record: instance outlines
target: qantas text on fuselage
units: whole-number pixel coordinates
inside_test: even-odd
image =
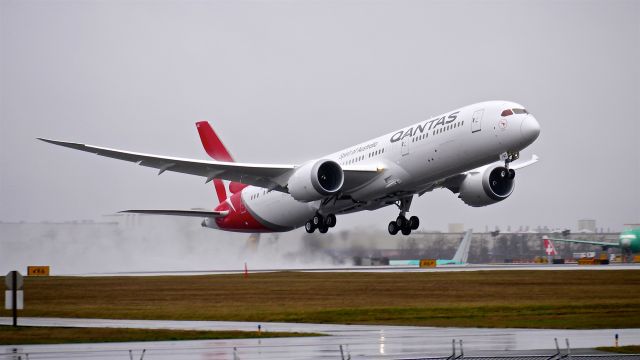
[[[514,192],[516,170],[537,162],[535,154],[529,161],[518,160],[520,151],[533,143],[539,135],[540,127],[536,119],[522,105],[507,101],[489,101],[463,107],[356,145],[332,154],[300,164],[257,164],[236,162],[208,122],[200,122],[196,124],[205,151],[214,160],[197,160],[125,151],[71,142],[46,139],[41,140],[58,145],[130,162],[157,169],[159,175],[168,170],[203,177],[206,183],[213,182],[220,203],[211,210],[125,210],[132,213],[201,217],[203,226],[222,230],[253,233],[260,232],[288,231],[303,226],[307,232],[326,232],[337,224],[337,215],[366,210],[374,210],[391,205],[397,206],[400,214],[386,225],[390,234],[400,233],[407,235],[419,227],[420,222],[417,216],[407,216],[414,198],[439,188],[449,189],[468,205],[476,207],[489,205],[507,199]]]

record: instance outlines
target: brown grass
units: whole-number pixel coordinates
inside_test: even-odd
[[[48,344],[69,343],[121,342],[195,340],[227,339],[289,337],[300,336],[321,336],[317,334],[278,332],[264,332],[260,333],[245,331],[203,331],[181,330],[141,329],[117,328],[84,328],[62,327],[13,327],[0,325],[0,345]]]
[[[617,270],[613,271],[507,271],[396,273],[307,273],[291,272],[252,274],[247,280],[240,275],[137,277],[103,277],[89,278],[67,277],[25,278],[25,309],[21,314],[27,316],[152,319],[277,321],[455,326],[561,328],[599,328],[640,327],[640,271]],[[9,311],[2,311],[0,316],[9,316]]]
[[[629,345],[631,346],[610,347],[597,347],[596,350],[604,351],[609,352],[627,354],[639,354],[640,352],[640,345]]]

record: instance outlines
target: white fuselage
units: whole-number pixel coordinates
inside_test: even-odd
[[[463,107],[347,148],[322,158],[332,160],[346,168],[356,168],[360,166],[373,166],[384,170],[372,180],[351,191],[351,198],[322,205],[321,201],[299,202],[287,193],[251,186],[244,188],[241,193],[241,199],[248,212],[261,224],[273,231],[286,231],[302,226],[316,212],[337,214],[362,210],[372,210],[391,204],[399,198],[431,189],[435,183],[452,176],[498,161],[500,154],[520,151],[533,142],[537,136],[538,125],[531,113],[516,114],[506,117],[500,115],[506,109],[523,107],[515,103],[504,101],[490,101]]]

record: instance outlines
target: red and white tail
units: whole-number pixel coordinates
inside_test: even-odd
[[[550,256],[554,256],[558,254],[557,253],[554,245],[552,241],[546,236],[543,237],[544,242],[544,246],[546,255]]]
[[[203,146],[208,155],[215,160],[227,162],[234,162],[233,158],[218,136],[208,122],[204,121],[195,123]],[[220,202],[224,202],[227,198],[227,193],[225,185],[223,181],[219,179],[214,179],[213,182]],[[235,182],[231,182],[229,185],[229,190],[232,194],[240,191],[247,185]]]

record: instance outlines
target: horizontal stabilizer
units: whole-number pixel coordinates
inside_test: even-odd
[[[207,218],[214,218],[223,217],[228,215],[229,211],[213,211],[191,210],[125,210],[118,213],[134,213],[138,214],[159,215],[182,216],[190,217]]]

